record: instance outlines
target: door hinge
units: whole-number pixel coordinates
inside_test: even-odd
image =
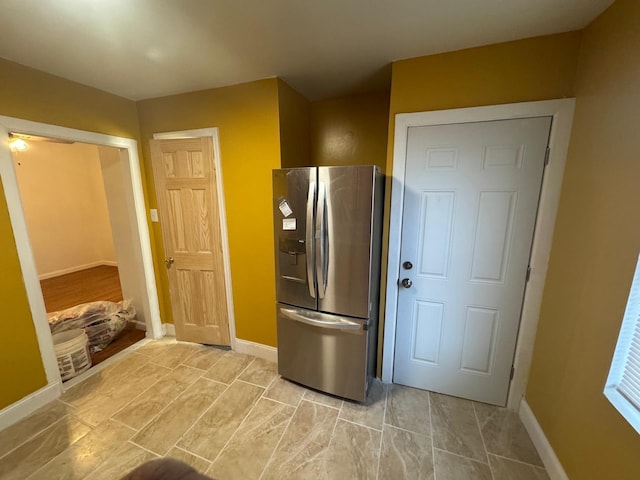
[[[544,166],[547,166],[549,163],[550,156],[550,152],[551,150],[549,146],[546,147],[544,162]]]
[[[511,367],[510,376],[510,380],[513,380],[515,371],[515,369],[513,365]]]
[[[527,283],[530,279],[532,268],[529,266],[527,266],[526,277],[526,281]]]

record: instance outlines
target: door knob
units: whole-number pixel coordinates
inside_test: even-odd
[[[401,285],[405,288],[409,288],[412,286],[412,282],[409,278],[405,278],[401,280]]]
[[[173,265],[174,261],[174,259],[173,257],[169,257],[169,258],[164,260],[164,262],[167,268],[169,268]]]

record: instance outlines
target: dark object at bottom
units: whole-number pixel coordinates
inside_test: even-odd
[[[213,480],[209,477],[201,474],[190,466],[178,460],[171,458],[163,458],[147,462],[138,467],[120,480]]]

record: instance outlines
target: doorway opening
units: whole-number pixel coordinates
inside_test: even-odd
[[[75,267],[84,267],[80,271],[96,267],[111,267],[110,277],[113,290],[121,289],[123,299],[131,299],[136,312],[136,321],[131,324],[137,330],[146,331],[146,338],[160,338],[163,334],[160,317],[147,219],[138,154],[138,146],[135,140],[0,116],[0,173],[29,304],[48,384],[38,392],[39,401],[51,400],[59,395],[62,380],[57,361],[47,314],[54,306],[46,308],[41,281],[46,282],[47,278],[41,279],[35,249],[35,239],[31,238],[27,222],[26,210],[23,206],[18,180],[21,154],[13,155],[9,147],[10,135],[40,137],[43,143],[66,145],[83,145],[94,150],[100,166],[109,226],[113,232],[112,236],[115,259],[112,265],[107,256],[101,258],[100,265],[92,265],[91,261]],[[75,198],[77,203],[89,210],[89,216],[94,215],[94,203],[89,205],[86,198]],[[67,272],[59,265],[49,266],[52,273],[69,275],[76,272]],[[69,238],[74,235],[72,231],[67,233]],[[78,381],[86,375],[79,375]],[[117,268],[116,276],[113,267]]]
[[[78,328],[84,329],[87,335],[92,367],[145,338],[146,325],[135,316],[135,298],[124,298],[122,285],[127,283],[127,267],[121,264],[130,260],[127,253],[129,232],[119,219],[126,215],[125,206],[122,202],[125,178],[119,164],[118,149],[79,142],[11,132],[11,142],[19,141],[21,149],[13,149],[12,156],[25,217],[51,332],[55,334]]]

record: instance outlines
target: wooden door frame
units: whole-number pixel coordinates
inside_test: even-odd
[[[38,408],[38,404],[43,404],[58,397],[62,391],[62,384],[35,262],[21,201],[12,155],[8,145],[10,132],[14,132],[113,147],[126,150],[134,204],[129,206],[132,214],[132,225],[139,233],[140,259],[147,295],[141,300],[147,313],[146,324],[148,338],[159,338],[163,336],[154,271],[151,247],[138,153],[138,146],[136,140],[36,122],[10,117],[0,116],[0,177],[2,181],[25,286],[47,382],[46,386],[22,400],[30,403],[30,409]]]
[[[525,391],[530,368],[547,270],[570,136],[576,99],[564,99],[436,111],[396,114],[395,119],[395,128],[387,268],[385,303],[385,314],[382,368],[382,381],[392,383],[395,349],[396,317],[398,302],[398,287],[404,190],[404,183],[408,133],[410,127],[502,120],[546,116],[553,116],[549,146],[551,150],[548,165],[545,169],[534,234],[530,264],[532,270],[530,280],[526,285],[514,360],[514,375],[509,388],[507,409],[518,410]]]
[[[216,185],[218,204],[222,249],[227,305],[227,312],[229,327],[230,344],[232,350],[236,350],[236,334],[230,261],[225,201],[223,183],[223,176],[220,153],[219,140],[219,129],[214,127],[189,130],[153,133],[153,140],[187,139],[188,138],[211,137],[213,145],[214,166],[216,173]],[[165,324],[168,334],[174,325]]]

